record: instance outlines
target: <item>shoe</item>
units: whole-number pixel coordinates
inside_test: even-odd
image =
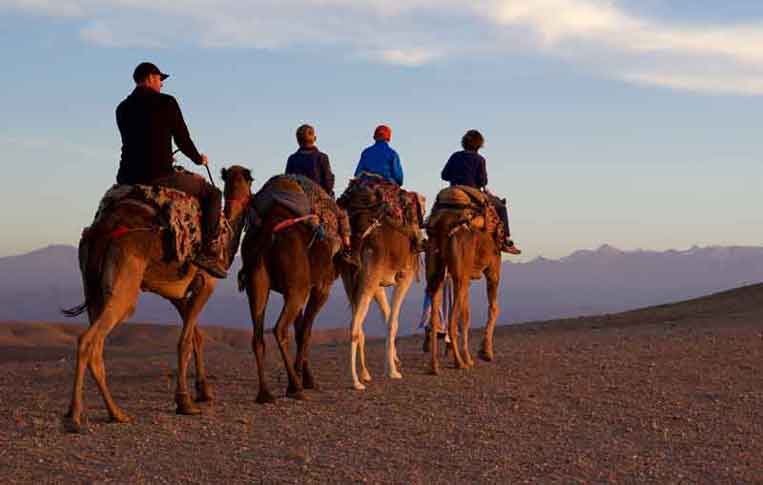
[[[223,279],[227,278],[227,272],[216,255],[212,255],[205,253],[200,253],[194,260],[194,264],[207,272],[212,276],[219,279]]]
[[[501,250],[504,252],[514,255],[519,255],[523,252],[515,246],[513,241],[511,239],[507,239],[504,243],[504,244]]]
[[[360,262],[351,249],[345,248],[340,251],[340,256],[342,260],[349,265],[355,267],[360,267]]]
[[[415,242],[414,246],[417,253],[421,253],[426,251],[426,248],[428,243],[428,239],[422,236],[418,236],[420,237],[415,238]]]

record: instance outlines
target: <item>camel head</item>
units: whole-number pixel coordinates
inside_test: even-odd
[[[241,166],[235,165],[228,168],[223,168],[221,172],[221,176],[225,184],[224,190],[225,206],[225,215],[228,221],[238,217],[243,209],[247,207],[251,197],[251,188],[253,180],[250,170]]]

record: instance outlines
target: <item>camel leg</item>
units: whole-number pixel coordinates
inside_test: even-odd
[[[404,278],[399,281],[395,288],[393,295],[392,309],[388,323],[388,329],[386,345],[386,367],[388,377],[394,379],[401,379],[402,377],[397,367],[397,363],[396,338],[399,327],[399,315],[403,301],[413,281],[414,274],[411,270]]]
[[[258,376],[259,388],[256,402],[260,404],[271,403],[275,401],[275,399],[268,389],[265,374],[265,343],[264,334],[265,312],[267,305],[270,290],[268,276],[264,269],[261,267],[254,271],[249,280],[250,282],[247,288],[247,294],[249,302],[250,312],[253,324],[252,348],[256,362]]]
[[[460,321],[462,345],[462,359],[467,367],[474,367],[474,361],[469,350],[469,342],[470,320],[471,313],[470,310],[470,303],[467,295],[467,299],[462,307]]]
[[[443,293],[443,284],[445,277],[445,261],[440,257],[431,251],[428,251],[426,255],[427,281],[427,293],[431,295],[432,301],[430,322],[429,329],[429,346],[425,349],[431,353],[431,361],[430,372],[434,375],[440,374],[438,356],[438,344],[437,333],[442,327],[441,316],[439,311],[442,305]]]
[[[203,284],[199,290],[187,299],[173,299],[171,302],[179,312],[181,319],[185,322],[192,320],[196,322],[199,315],[213,293],[217,280],[203,275]],[[204,362],[203,341],[204,337],[197,323],[194,322],[192,340],[195,368],[195,376],[196,402],[208,402],[213,400],[213,394],[206,378],[206,372]]]
[[[500,282],[500,262],[496,268],[490,267],[485,271],[487,283],[487,292],[489,308],[488,320],[485,328],[484,335],[479,352],[479,357],[486,361],[492,361],[494,357],[493,344],[493,339],[497,318],[500,311],[498,301],[498,290]]]
[[[183,326],[178,344],[178,357],[177,378],[175,395],[175,399],[177,406],[175,413],[185,415],[196,415],[201,413],[201,409],[191,400],[188,390],[187,375],[187,370],[193,348],[194,329],[196,328],[196,323],[195,319],[190,319],[183,322]]]
[[[199,362],[203,357],[203,350],[199,356],[200,345],[196,345],[197,334],[201,341],[197,318],[214,291],[215,283],[211,278],[204,277],[204,284],[197,293],[191,296],[184,306],[184,313],[182,311],[183,327],[178,345],[178,362],[177,383],[175,399],[177,404],[176,414],[191,415],[201,414],[201,410],[190,398],[187,386],[187,371],[192,351],[197,350],[196,361],[196,368],[199,369]],[[196,386],[206,385],[205,375],[196,375]]]
[[[297,375],[294,367],[288,355],[288,328],[295,320],[299,315],[306,299],[305,295],[292,292],[284,296],[284,305],[274,328],[273,332],[287,372],[288,378],[287,396],[296,399],[301,400],[305,399],[301,380]]]
[[[458,342],[459,338],[458,333],[458,322],[459,318],[463,318],[464,313],[463,310],[464,306],[468,304],[468,275],[464,278],[454,276],[453,280],[454,286],[454,291],[455,301],[453,310],[449,320],[449,330],[452,346],[455,367],[459,369],[465,369],[468,367],[461,357]],[[466,285],[462,280],[467,279]]]
[[[208,382],[206,374],[203,347],[204,336],[197,324],[194,330],[193,343],[195,370],[195,376],[196,402],[210,402],[214,400],[214,394]]]
[[[313,289],[304,313],[298,320],[298,326],[295,330],[298,350],[295,366],[302,379],[302,384],[305,389],[316,389],[315,381],[310,368],[308,354],[311,336],[312,326],[317,315],[326,302],[330,294],[330,285],[324,288],[317,287]]]
[[[109,413],[110,418],[112,422],[122,423],[126,423],[130,421],[129,416],[118,407],[112,397],[107,385],[106,372],[103,357],[103,351],[105,340],[105,336],[102,338],[98,338],[93,346],[92,357],[88,364],[91,374],[96,382]]]
[[[107,387],[105,367],[102,357],[102,348],[106,337],[130,312],[137,300],[139,291],[139,287],[144,267],[138,264],[134,264],[129,267],[121,267],[119,272],[115,275],[112,294],[120,297],[111,296],[105,303],[101,312],[86,331],[78,338],[77,353],[77,360],[71,402],[67,416],[66,426],[70,431],[79,432],[81,428],[81,417],[83,406],[84,382],[85,367],[89,368],[99,388],[112,420],[123,422],[128,419],[125,413],[117,407]],[[115,264],[108,262],[104,264]]]
[[[354,307],[353,315],[351,325],[351,344],[350,365],[353,388],[357,390],[364,390],[365,387],[358,378],[356,366],[356,357],[359,345],[364,336],[362,333],[362,325],[366,317],[370,304],[371,299],[373,295],[369,288],[376,288],[379,284],[371,286],[371,285],[364,286],[364,289]]]

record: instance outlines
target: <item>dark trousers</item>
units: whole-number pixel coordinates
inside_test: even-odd
[[[491,204],[493,205],[497,212],[499,217],[503,223],[505,228],[507,239],[510,235],[510,231],[508,217],[508,213],[505,199],[501,199],[493,195],[488,195]]]
[[[203,238],[206,245],[218,236],[219,230],[219,225],[222,206],[222,195],[221,191],[210,184],[202,177],[193,173],[185,171],[180,171],[152,181],[152,185],[157,185],[179,190],[198,199],[200,203],[202,211],[202,224]]]

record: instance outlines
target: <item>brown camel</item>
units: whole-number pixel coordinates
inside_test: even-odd
[[[493,236],[485,228],[484,217],[480,216],[481,222],[475,223],[465,220],[463,211],[446,208],[439,209],[435,205],[427,231],[430,238],[426,253],[427,292],[432,298],[431,329],[431,370],[434,375],[439,373],[436,332],[441,328],[440,315],[437,309],[442,307],[443,285],[447,274],[451,277],[453,283],[454,303],[449,315],[448,333],[451,340],[455,366],[460,369],[465,369],[474,365],[468,346],[470,320],[469,295],[470,280],[479,279],[483,274],[486,278],[489,309],[488,319],[479,355],[484,360],[489,361],[493,359],[493,336],[499,311],[497,298],[500,281],[501,261],[500,249]],[[459,337],[462,339],[462,346],[459,351]],[[459,336],[458,326],[459,320],[461,324]]]
[[[273,329],[274,335],[288,375],[288,384],[286,396],[300,400],[305,399],[304,389],[312,389],[317,386],[309,364],[308,355],[312,326],[317,315],[328,299],[331,286],[338,276],[333,254],[336,250],[328,242],[317,237],[315,226],[301,223],[292,211],[278,203],[274,203],[260,215],[261,221],[258,228],[248,230],[242,244],[242,254],[243,268],[239,276],[240,285],[245,289],[248,297],[253,327],[252,349],[255,355],[259,382],[259,389],[256,402],[262,404],[276,401],[268,388],[265,376],[265,342],[264,335],[265,313],[269,295],[271,290],[281,294],[284,300],[283,308]],[[289,359],[288,348],[289,326],[295,322],[296,357],[293,365]],[[257,195],[269,190],[266,185]]]
[[[75,316],[87,310],[91,326],[78,338],[77,359],[71,405],[67,414],[67,426],[73,431],[80,431],[86,365],[98,386],[112,421],[127,422],[131,418],[115,404],[108,388],[103,357],[104,340],[115,327],[133,313],[140,291],[150,291],[166,298],[177,308],[183,321],[183,327],[178,346],[177,386],[175,396],[178,414],[200,414],[200,408],[191,401],[187,388],[187,367],[192,349],[196,352],[196,385],[199,401],[209,400],[213,397],[207,384],[202,351],[202,336],[197,327],[197,317],[212,294],[217,280],[191,264],[184,273],[179,262],[168,262],[162,231],[155,225],[156,211],[145,205],[119,202],[99,223],[95,229],[100,234],[109,234],[119,227],[128,228],[119,238],[102,237],[82,238],[79,247],[79,258],[85,293],[85,303],[64,312],[69,316]],[[241,233],[245,224],[248,205],[251,195],[252,176],[249,170],[238,165],[223,171],[225,205],[224,214],[232,230],[225,252],[226,267],[230,265],[237,251]]]
[[[366,388],[362,381],[371,382],[371,377],[366,365],[365,350],[365,335],[363,326],[372,298],[376,301],[383,315],[387,330],[385,353],[385,372],[388,377],[394,379],[403,378],[398,368],[400,362],[397,356],[395,341],[399,326],[399,315],[402,303],[419,269],[419,257],[414,245],[410,228],[403,228],[373,207],[363,208],[349,204],[348,211],[351,222],[353,237],[353,246],[360,257],[360,268],[345,266],[342,272],[342,280],[352,308],[350,369],[353,389],[362,390]],[[385,287],[394,286],[392,307],[388,304]],[[361,373],[359,379],[356,364],[358,354],[360,362]]]

